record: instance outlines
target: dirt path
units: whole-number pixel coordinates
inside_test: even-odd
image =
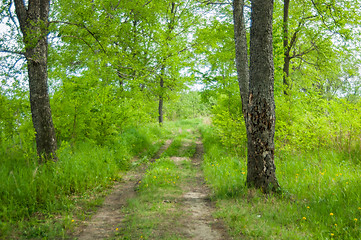
[[[210,200],[210,190],[205,184],[202,172],[200,168],[203,154],[203,144],[199,139],[196,143],[196,151],[191,160],[193,167],[197,169],[197,173],[192,181],[193,184],[184,185],[183,189],[185,193],[182,195],[183,209],[187,214],[189,218],[184,219],[185,223],[184,227],[181,231],[188,233],[190,239],[199,240],[223,240],[230,239],[221,221],[213,218],[212,214],[214,211],[214,204]]]
[[[203,154],[203,145],[199,138],[195,143],[195,151],[191,158],[185,157],[181,154],[192,148],[194,151],[194,135],[192,140],[184,141],[180,147],[177,155],[169,158],[176,164],[178,171],[190,171],[191,174],[180,184],[180,194],[174,196],[171,201],[164,200],[160,203],[154,202],[149,204],[156,206],[158,210],[159,204],[169,207],[165,214],[157,211],[152,213],[159,222],[152,227],[149,235],[144,239],[182,239],[205,240],[225,240],[230,239],[221,221],[214,218],[212,214],[215,210],[214,204],[210,199],[210,191],[204,181],[201,165]],[[103,206],[99,208],[97,212],[90,221],[84,221],[78,229],[73,235],[71,239],[143,239],[143,236],[136,235],[132,235],[132,231],[137,233],[143,225],[139,223],[138,227],[132,228],[131,233],[127,232],[128,236],[123,236],[122,230],[131,228],[129,224],[135,224],[129,219],[133,216],[138,216],[135,209],[128,211],[127,204],[129,199],[138,199],[139,197],[135,190],[142,179],[146,171],[144,166],[128,173],[124,178],[122,182],[115,185],[112,192],[105,200]],[[166,151],[171,144],[171,141],[167,141],[165,145],[160,149],[151,162],[159,158],[162,152]],[[190,169],[184,168],[187,164]],[[144,215],[150,217],[150,213]],[[188,162],[185,166],[184,162]]]
[[[94,239],[106,239],[114,236],[117,228],[124,217],[120,210],[127,204],[127,200],[136,196],[136,186],[141,179],[146,169],[143,165],[134,170],[129,171],[123,178],[122,181],[117,183],[113,186],[112,193],[107,196],[103,204],[92,217],[90,221],[83,221],[74,233],[72,234],[71,239],[87,240]],[[152,161],[160,157],[161,154],[168,148],[172,141],[168,139],[151,160]]]

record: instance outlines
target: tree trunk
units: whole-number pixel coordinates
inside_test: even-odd
[[[252,0],[250,47],[250,76],[247,123],[248,148],[247,181],[248,186],[262,189],[265,192],[277,190],[279,186],[275,173],[274,154],[275,113],[274,90],[274,74],[272,36],[272,28],[273,0]]]
[[[283,40],[284,58],[283,75],[284,95],[288,95],[289,85],[289,72],[290,60],[290,56],[289,51],[290,53],[289,38],[288,26],[289,12],[289,6],[290,0],[284,0],[283,22]]]
[[[57,160],[56,153],[57,146],[54,128],[51,113],[48,90],[47,77],[47,64],[48,44],[47,40],[48,28],[48,20],[50,1],[48,0],[29,0],[27,9],[23,0],[15,0],[16,13],[19,20],[21,31],[23,35],[23,39],[25,46],[25,56],[27,60],[28,75],[29,79],[30,101],[33,124],[36,134],[37,152],[41,163],[44,160]]]
[[[164,81],[162,75],[160,78],[160,91],[159,98],[158,113],[159,125],[162,125],[163,123],[163,97],[164,99],[163,95]]]
[[[247,102],[249,90],[249,72],[248,59],[248,55],[247,51],[248,51],[246,31],[244,19],[244,0],[233,0],[233,12],[234,28],[234,32],[235,36],[234,37],[236,49],[236,64],[238,79],[239,86],[241,98],[243,115],[247,126]]]

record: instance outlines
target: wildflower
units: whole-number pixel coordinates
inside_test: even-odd
[[[116,228],[115,230],[118,231],[120,229]]]
[[[214,166],[214,164],[211,165]]]
[[[154,179],[156,179],[156,176],[154,176]]]
[[[348,182],[345,183],[348,184]]]
[[[358,210],[361,210],[361,207],[358,207]]]
[[[331,212],[330,215],[331,216],[335,215]]]
[[[340,175],[336,174],[336,177]]]
[[[335,224],[334,224],[336,228],[337,226],[336,222]]]
[[[308,209],[311,207],[307,206],[307,210]]]
[[[303,170],[306,171],[306,169]]]
[[[354,218],[355,223],[358,219],[356,218]]]
[[[242,172],[243,176],[245,173],[246,172]]]
[[[332,234],[331,232],[331,237],[334,236],[333,232]]]
[[[76,220],[72,219],[71,222],[74,222]]]
[[[301,218],[304,220],[306,220],[306,217]]]

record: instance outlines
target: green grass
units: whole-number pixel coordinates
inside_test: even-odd
[[[167,157],[158,160],[150,165],[139,186],[136,197],[128,200],[128,205],[122,210],[125,215],[122,226],[119,226],[119,231],[116,231],[116,239],[123,239],[185,239],[175,230],[180,226],[179,219],[183,218],[184,213],[179,206],[180,203],[176,201],[182,194],[182,190],[180,185],[184,180],[190,176],[190,162],[184,161],[182,169]]]
[[[282,188],[282,194],[276,195],[264,195],[258,191],[245,188],[246,174],[246,161],[244,157],[240,157],[224,148],[210,126],[202,126],[202,132],[206,152],[203,165],[205,175],[209,184],[214,191],[218,206],[217,217],[223,218],[229,227],[232,236],[238,239],[361,239],[361,167],[358,160],[350,160],[345,153],[322,149],[317,152],[300,153],[278,152],[275,160],[277,169],[277,176]]]
[[[185,239],[181,232],[176,229],[180,229],[183,223],[178,220],[184,218],[184,212],[181,208],[182,203],[176,202],[182,194],[182,184],[189,182],[191,177],[195,175],[195,171],[191,166],[191,162],[186,160],[182,161],[179,165],[169,158],[175,156],[186,156],[195,151],[195,145],[191,144],[186,148],[183,147],[182,143],[192,141],[193,135],[183,132],[177,133],[172,144],[165,152],[161,158],[150,164],[138,187],[137,195],[134,199],[129,199],[128,204],[123,210],[124,215],[125,214],[123,223],[115,232],[117,239],[162,239],[166,240],[179,239]]]
[[[62,143],[58,153],[59,160],[55,163],[51,162],[39,166],[35,156],[23,153],[17,148],[7,148],[11,151],[0,151],[0,239],[19,238],[62,238],[75,227],[77,219],[83,219],[89,217],[97,206],[101,204],[104,196],[102,192],[107,189],[116,181],[122,177],[122,173],[131,167],[130,161],[134,155],[139,155],[142,160],[146,161],[157,151],[164,141],[161,135],[169,135],[168,130],[159,128],[156,124],[142,128],[126,130],[115,140],[100,146],[91,141],[80,142],[75,144]]]

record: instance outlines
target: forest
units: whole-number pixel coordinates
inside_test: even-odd
[[[361,239],[361,2],[356,0],[66,0],[1,0],[0,8],[0,239]]]

